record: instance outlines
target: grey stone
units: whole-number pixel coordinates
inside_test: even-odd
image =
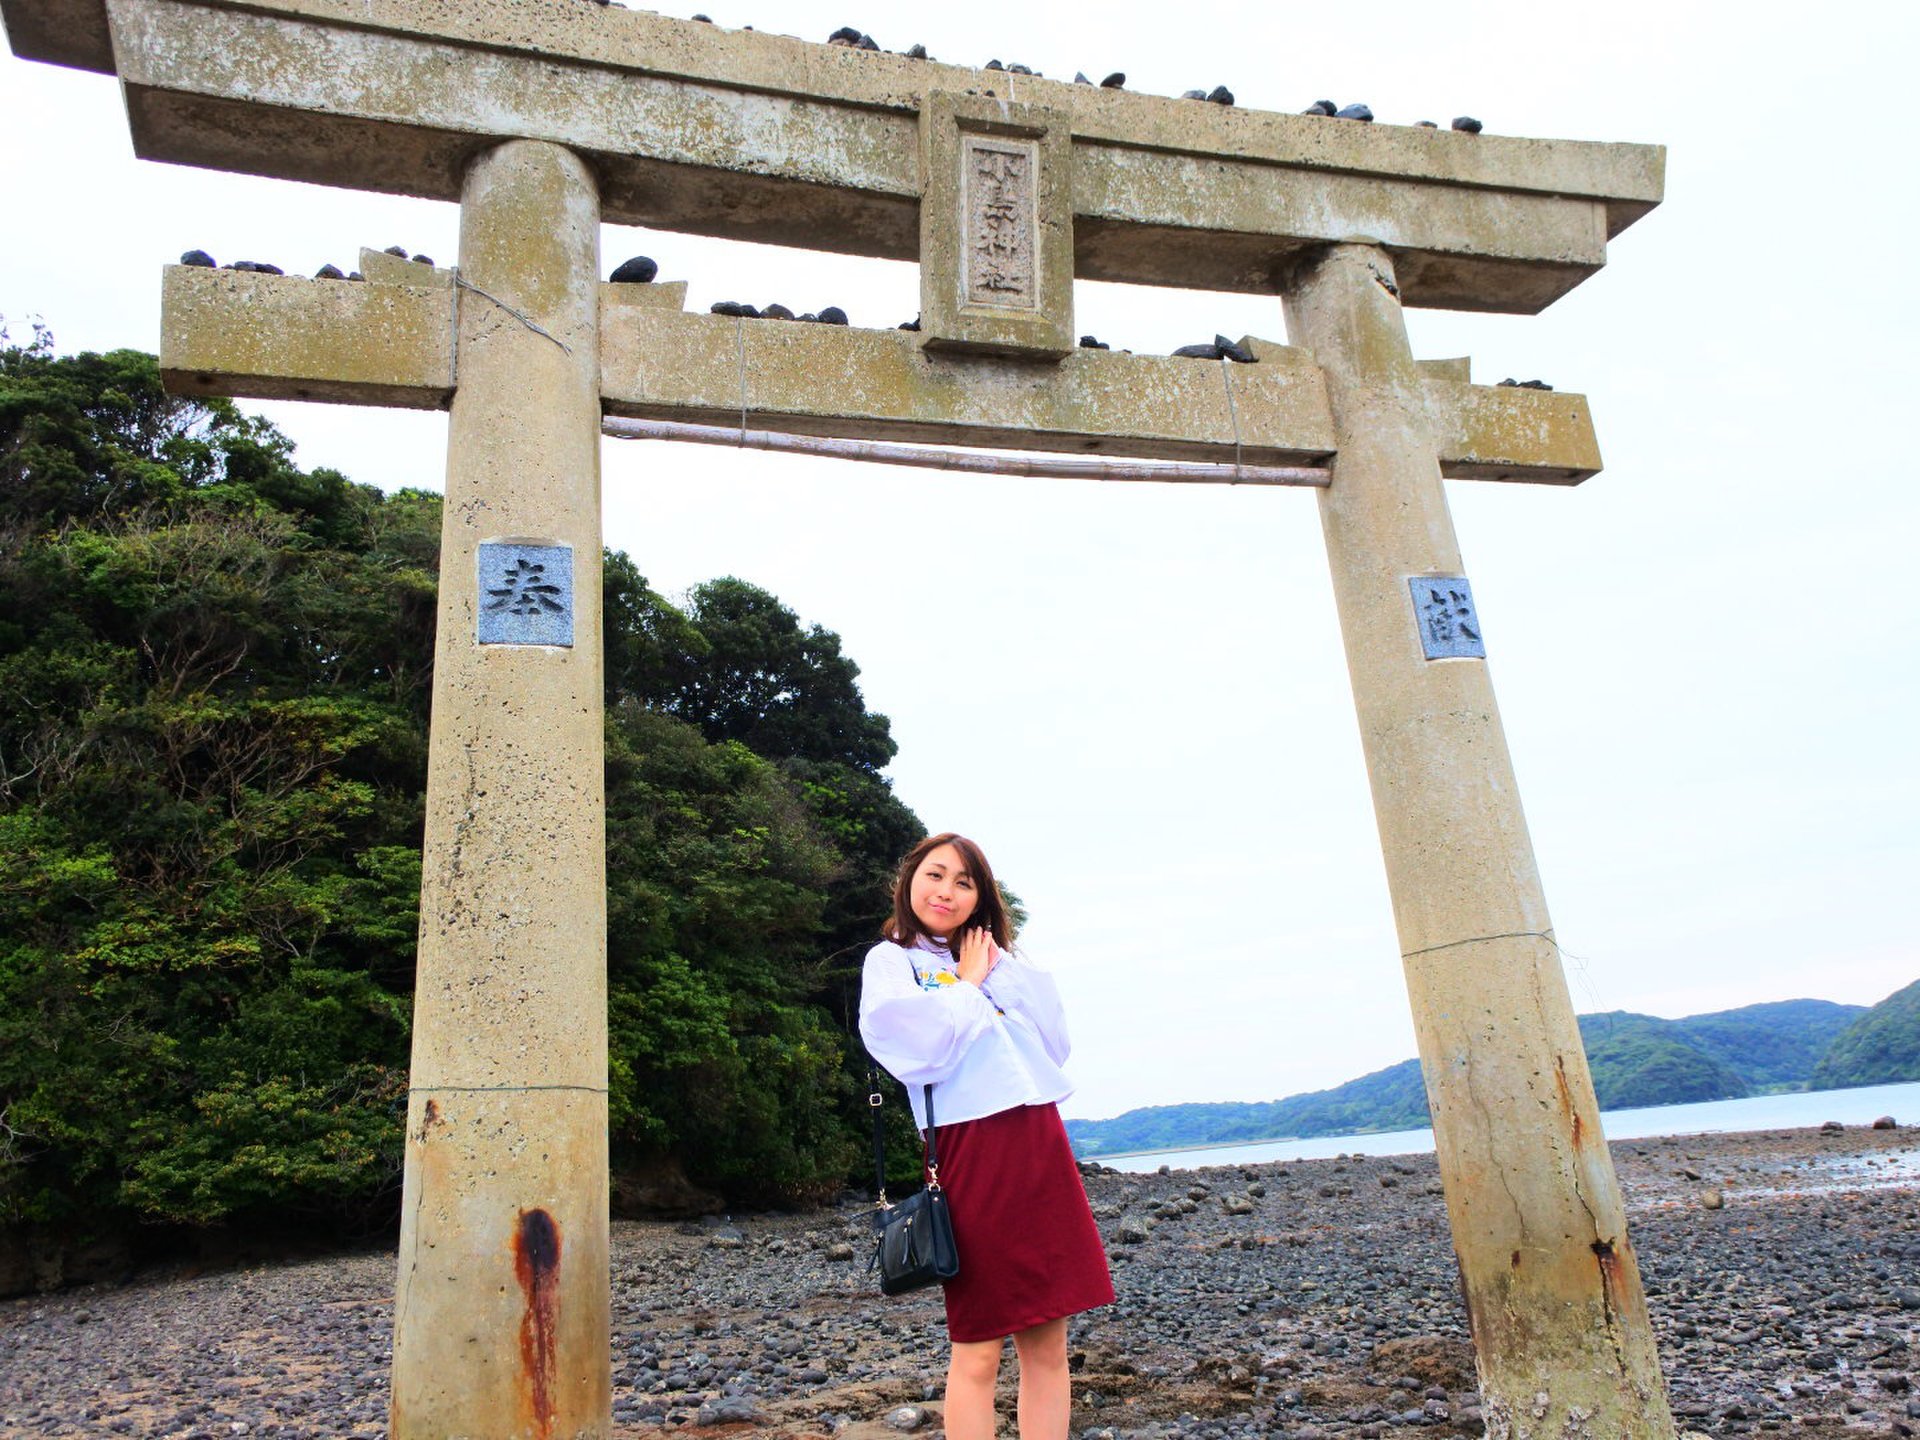
[[[904,1433],[909,1433],[919,1429],[927,1423],[929,1418],[928,1412],[924,1408],[914,1405],[899,1406],[884,1417],[884,1422],[889,1428]]]
[[[734,1423],[761,1424],[768,1420],[767,1412],[757,1400],[750,1396],[734,1395],[719,1398],[702,1404],[696,1413],[694,1422],[696,1426],[709,1426]]]
[[[610,279],[613,283],[630,284],[641,284],[650,283],[657,277],[658,263],[649,256],[642,255],[630,258],[622,263],[612,272]]]
[[[1335,114],[1335,118],[1357,121],[1364,123],[1371,123],[1375,117],[1369,106],[1363,103],[1356,103],[1341,108]]]
[[[1471,116],[1462,115],[1454,118],[1451,122],[1451,128],[1456,131],[1473,134],[1481,133],[1483,126],[1481,121]]]
[[[193,249],[181,254],[179,261],[181,265],[203,268],[216,268],[216,262],[205,250]]]

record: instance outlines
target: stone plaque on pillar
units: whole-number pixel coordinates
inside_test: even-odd
[[[478,546],[478,606],[477,641],[482,645],[572,646],[574,609],[572,551],[571,545],[486,541]]]
[[[1446,658],[1485,658],[1486,652],[1468,581],[1464,577],[1430,576],[1410,578],[1409,585],[1425,658],[1431,660]]]
[[[1061,111],[982,96],[936,92],[928,96],[920,114],[926,181],[921,204],[921,326],[929,348],[979,351],[1054,360],[1073,349],[1073,244],[1068,121]]]

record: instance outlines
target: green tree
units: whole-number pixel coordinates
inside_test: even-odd
[[[841,652],[839,637],[817,625],[802,627],[797,616],[767,592],[738,579],[722,578],[693,588],[686,615],[705,643],[703,651],[654,702],[697,727],[712,741],[737,740],[764,756],[838,763],[869,771],[881,770],[897,752],[885,717],[867,712],[857,687],[858,666]]]

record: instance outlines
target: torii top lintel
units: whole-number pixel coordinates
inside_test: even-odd
[[[1604,264],[1606,241],[1662,199],[1663,147],[1515,138],[1257,112],[866,52],[571,0],[0,0],[12,47],[19,56],[117,74],[123,83],[136,153],[145,158],[358,188],[457,200],[466,163],[481,149],[509,138],[549,139],[585,154],[599,171],[608,221],[910,260],[920,253],[921,112],[936,92],[1008,101],[1064,115],[1069,132],[1074,274],[1092,279],[1269,293],[1290,255],[1332,241],[1367,237],[1392,250],[1405,304],[1528,314],[1542,309]]]

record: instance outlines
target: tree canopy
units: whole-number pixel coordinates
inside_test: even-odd
[[[325,469],[301,470],[284,435],[226,403],[168,397],[151,356],[132,351],[59,357],[43,334],[27,346],[0,345],[0,1227],[100,1232],[135,1224],[316,1223],[344,1229],[386,1226],[397,1207],[440,526],[439,497],[415,490],[386,495]],[[678,1164],[697,1183],[750,1203],[815,1196],[838,1188],[855,1165],[862,1122],[847,1024],[857,953],[885,913],[891,863],[923,831],[880,773],[894,752],[885,717],[867,712],[840,639],[738,578],[711,581],[678,606],[655,592],[624,553],[605,560],[611,1104],[616,1165]]]

